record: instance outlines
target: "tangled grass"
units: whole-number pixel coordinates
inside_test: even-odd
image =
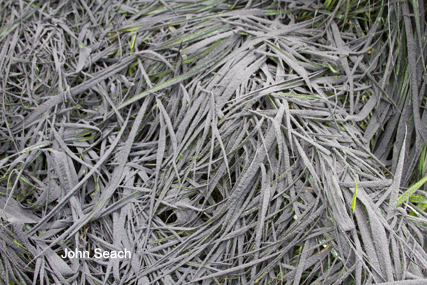
[[[20,1],[1,1],[0,66],[1,93],[0,148],[1,284],[380,284],[424,284],[427,280],[426,217],[427,197],[425,190],[427,167],[425,156],[427,131],[425,6],[422,1],[188,1]],[[132,251],[131,259],[62,259],[65,250],[86,250],[92,253],[95,249]]]

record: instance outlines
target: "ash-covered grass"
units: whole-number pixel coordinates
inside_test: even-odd
[[[427,282],[426,213],[427,135],[426,8],[423,0],[383,1],[189,1],[120,1],[106,0],[56,1],[0,0],[0,220],[0,284],[376,284],[401,280],[402,284],[423,284]],[[65,251],[109,250],[131,250],[131,259],[61,258]]]

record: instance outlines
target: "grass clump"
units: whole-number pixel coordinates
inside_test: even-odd
[[[84,284],[365,284],[425,281],[427,269],[425,195],[426,100],[425,93],[426,66],[425,9],[423,1],[314,1],[307,3],[295,1],[93,1],[1,1],[0,44],[1,115],[0,124],[0,212],[2,220],[0,253],[1,281],[6,284],[59,283]],[[132,251],[131,259],[59,258],[65,251],[86,250],[92,254],[97,249]]]

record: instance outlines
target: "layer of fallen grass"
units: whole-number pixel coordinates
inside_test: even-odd
[[[425,245],[427,197],[424,186],[426,171],[426,70],[425,8],[422,1],[316,1],[311,3],[263,1],[79,1],[57,2],[0,1],[0,71],[1,89],[0,150],[1,280],[4,284],[61,283],[88,284],[372,284],[405,280],[426,281],[427,257]],[[132,259],[60,259],[65,250],[93,250],[131,250]]]

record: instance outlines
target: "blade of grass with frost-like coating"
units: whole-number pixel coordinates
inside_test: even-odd
[[[388,218],[390,218],[392,214],[392,212],[398,205],[399,187],[400,187],[403,169],[404,161],[405,161],[406,141],[406,137],[407,133],[405,131],[405,136],[403,139],[403,143],[400,152],[396,170],[395,177],[393,183],[390,187],[390,201],[388,211]]]

